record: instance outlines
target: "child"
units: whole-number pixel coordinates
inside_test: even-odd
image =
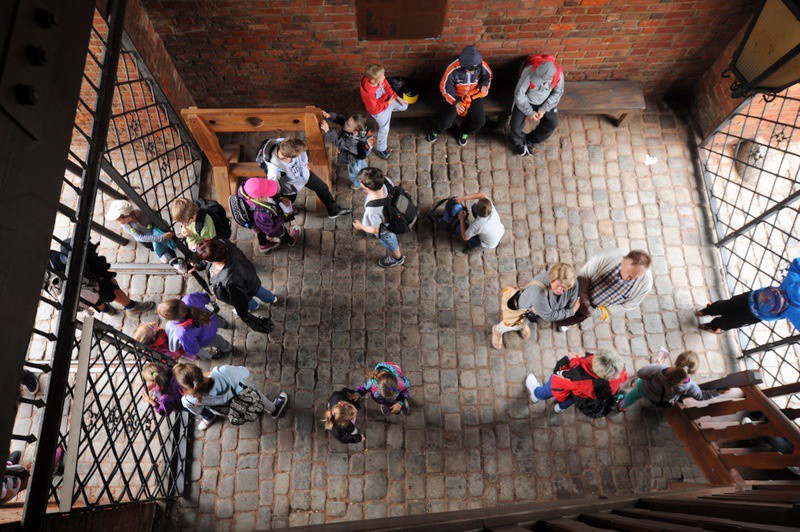
[[[407,415],[409,410],[409,394],[410,382],[404,377],[400,365],[390,362],[382,362],[376,365],[375,369],[367,374],[368,379],[353,393],[347,394],[351,401],[357,401],[369,392],[373,400],[379,404],[381,412],[385,415],[402,413]]]
[[[360,407],[357,401],[350,400],[350,396],[356,395],[353,390],[347,388],[344,388],[332,394],[328,402],[324,418],[322,419],[326,430],[331,431],[334,437],[340,442],[345,444],[362,442],[366,440],[365,435],[359,433],[355,426],[357,411]]]
[[[169,343],[169,349],[173,352],[181,348],[190,356],[198,356],[202,360],[216,359],[233,354],[234,348],[232,344],[217,333],[218,328],[228,326],[218,315],[213,315],[205,308],[210,302],[210,298],[207,294],[200,292],[185,295],[181,300],[175,299],[166,300],[158,305],[157,311],[160,316],[168,321],[165,327]],[[216,353],[212,355],[204,348],[209,346],[216,349]]]
[[[160,327],[158,322],[146,322],[139,325],[135,330],[132,335],[135,340],[152,350],[162,355],[167,356],[176,361],[183,357],[193,361],[197,359],[197,356],[189,355],[180,346],[175,350],[170,350],[169,341],[166,331]]]
[[[165,233],[151,224],[144,222],[142,212],[136,209],[126,200],[115,200],[110,205],[106,218],[112,221],[117,221],[127,233],[131,235],[137,242],[141,243],[155,253],[162,263],[168,263],[180,273],[185,273],[189,270],[186,262],[180,258],[176,257],[174,250],[176,246],[173,240],[174,232]]]
[[[275,200],[279,190],[278,182],[263,178],[249,178],[238,189],[237,194],[245,199],[249,209],[253,211],[253,222],[259,246],[259,252],[265,254],[279,247],[282,242],[293,247],[300,239],[301,231],[300,227],[294,227],[287,231],[286,226],[286,217],[283,211]]]
[[[623,411],[643,397],[647,399],[656,406],[663,407],[670,407],[683,397],[691,397],[701,402],[718,396],[719,392],[715,390],[703,390],[689,377],[697,371],[699,363],[698,355],[693,351],[685,351],[677,357],[673,366],[657,363],[644,366],[638,372],[632,388],[618,403],[618,410]]]
[[[197,246],[205,240],[216,238],[227,239],[231,237],[232,233],[231,226],[223,208],[216,201],[200,199],[196,202],[186,198],[178,198],[171,204],[170,211],[173,221],[181,223],[181,235],[185,237],[191,250],[195,251]]]
[[[143,366],[142,371],[142,377],[147,385],[147,389],[142,391],[142,397],[158,414],[165,416],[183,409],[182,400],[182,390],[171,370],[168,366],[158,363],[151,363]],[[202,420],[197,429],[203,431],[217,418],[209,409],[203,409],[200,414]]]
[[[384,159],[388,159],[390,155],[387,144],[390,127],[391,114],[395,111],[405,111],[408,107],[408,103],[396,94],[386,79],[384,67],[373,63],[367,67],[365,76],[363,76],[360,85],[360,94],[368,113],[375,119],[378,125],[378,130],[375,154]]]
[[[391,254],[381,259],[377,262],[381,267],[388,268],[401,265],[405,262],[405,258],[402,254],[398,240],[396,235],[386,230],[384,226],[384,212],[383,207],[368,207],[369,202],[382,199],[388,196],[387,182],[392,187],[394,183],[377,168],[368,167],[361,170],[358,174],[358,179],[365,189],[366,194],[364,215],[361,221],[353,220],[353,228],[374,235],[385,249]]]
[[[242,391],[250,374],[246,367],[225,365],[213,368],[210,373],[206,375],[195,364],[176,364],[173,369],[173,373],[183,390],[182,405],[195,415],[202,415],[203,409],[208,409],[214,415],[225,415],[228,410],[227,406],[237,393]],[[281,416],[288,402],[288,395],[282,391],[273,402],[257,389],[266,410],[275,420]],[[204,431],[213,421],[207,422],[204,418],[198,428]]]
[[[266,140],[259,148],[256,157],[256,162],[265,170],[268,179],[277,181],[280,186],[281,201],[289,208],[296,200],[297,196],[302,189],[307,187],[315,193],[321,202],[325,205],[329,218],[334,219],[338,217],[352,213],[352,209],[343,208],[337,204],[327,184],[309,169],[308,150],[307,144],[299,138],[279,138]]]
[[[358,190],[362,188],[357,178],[358,172],[367,166],[367,158],[372,147],[372,139],[367,127],[367,118],[363,115],[352,115],[345,119],[344,115],[329,113],[323,110],[322,114],[325,119],[342,127],[338,131],[331,130],[327,122],[322,122],[320,126],[321,130],[326,133],[326,137],[339,151],[338,162],[347,166],[348,175],[351,181],[351,189]]]
[[[499,216],[492,202],[486,194],[480,192],[459,197],[454,200],[457,204],[464,204],[468,201],[478,199],[477,203],[472,206],[472,212],[475,220],[467,226],[466,219],[466,211],[462,210],[458,215],[460,226],[460,235],[466,244],[463,250],[466,253],[478,249],[484,250],[497,248],[504,234],[505,229]]]

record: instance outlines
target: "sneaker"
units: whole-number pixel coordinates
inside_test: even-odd
[[[233,355],[235,351],[235,347],[227,351],[224,351],[217,349],[214,350],[214,352],[211,357],[212,360],[218,360],[225,357]]]
[[[384,151],[380,151],[376,149],[377,150],[373,150],[373,153],[379,157],[385,160],[389,158],[391,154],[391,150],[387,149]]]
[[[521,156],[525,156],[530,155],[530,153],[526,144],[521,144],[523,145],[517,145],[514,150],[517,155]]]
[[[174,258],[169,261],[169,265],[173,267],[178,273],[182,274],[186,274],[189,272],[190,268],[185,260],[181,258]]]
[[[615,408],[618,412],[625,412],[626,408],[624,401],[624,397],[622,397],[618,399],[616,403]]]
[[[19,464],[20,461],[22,456],[21,451],[17,450],[18,451],[13,451],[9,456],[7,461],[12,464],[14,465]]]
[[[502,334],[497,329],[497,325],[492,327],[492,331],[491,342],[493,347],[498,350],[503,350],[503,345]]]
[[[539,144],[539,143],[528,142],[527,144],[526,142],[526,148],[529,154],[533,154]]]
[[[289,401],[289,397],[285,392],[281,392],[274,402],[274,411],[270,414],[273,419],[279,418],[283,413]]]
[[[139,313],[146,312],[151,310],[155,307],[155,303],[152,301],[137,301],[132,308],[126,310],[126,312],[135,313]]]
[[[402,265],[405,261],[404,255],[397,259],[392,256],[388,256],[383,258],[378,261],[379,266],[385,268],[389,268]]]
[[[268,241],[266,244],[258,246],[258,251],[262,254],[266,254],[279,247],[280,247],[280,241]]]
[[[380,405],[380,412],[385,416],[387,416],[391,414],[391,408],[385,405]]]
[[[205,431],[217,420],[218,416],[215,415],[211,420],[208,420],[204,418],[197,424],[197,430],[202,432]]]
[[[27,389],[30,394],[35,395],[39,390],[39,382],[37,376],[33,373],[25,369],[20,384],[22,385]]]
[[[467,144],[468,138],[468,134],[464,134],[462,133],[459,137],[457,141],[459,146],[464,146]]]
[[[526,376],[525,385],[529,392],[532,403],[536,403],[540,400],[535,396],[534,390],[540,385],[538,381],[534,374],[530,374]]]
[[[565,333],[568,331],[569,327],[567,326],[559,326],[558,329],[560,332]]]
[[[721,334],[726,331],[724,331],[720,328],[714,328],[712,327],[708,324],[701,324],[700,326],[699,324],[699,329],[705,331],[710,332],[714,334]]]
[[[230,323],[224,318],[220,315],[216,314],[218,326],[218,328],[223,329],[229,329],[230,327]]]
[[[101,314],[105,314],[109,316],[114,316],[117,312],[117,310],[108,303],[105,303],[105,305],[103,309],[99,311]]]
[[[293,239],[289,246],[294,246],[300,242],[302,234],[302,230],[300,226],[295,226],[289,231],[289,236]]]
[[[440,134],[433,131],[432,131],[427,134],[426,139],[429,143],[434,143],[437,139],[439,135]]]
[[[329,214],[328,218],[333,219],[335,219],[341,216],[352,214],[352,209],[346,208],[342,208],[340,207],[338,211],[334,212],[333,214]]]
[[[557,403],[554,408],[554,412],[557,414],[559,414],[563,412],[565,410],[561,407],[560,403]]]

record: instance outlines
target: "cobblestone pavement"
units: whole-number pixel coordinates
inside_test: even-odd
[[[265,284],[286,302],[272,310],[277,329],[269,337],[250,332],[238,321],[232,340],[248,353],[230,362],[245,364],[270,394],[285,389],[292,397],[285,418],[238,427],[218,422],[195,439],[190,498],[181,501],[181,522],[190,529],[239,530],[402,515],[665,488],[669,480],[703,481],[689,456],[653,408],[634,407],[623,415],[591,422],[572,410],[553,418],[551,405],[531,405],[522,382],[529,371],[543,378],[567,351],[612,346],[624,355],[629,372],[650,362],[662,344],[674,351],[692,348],[701,354],[700,380],[729,372],[726,350],[714,335],[699,335],[691,309],[718,296],[717,257],[705,238],[706,226],[686,131],[669,110],[654,107],[617,130],[599,116],[564,116],[556,134],[532,157],[522,159],[508,152],[500,131],[483,132],[462,148],[445,134],[433,146],[424,140],[424,124],[395,123],[390,140],[390,161],[372,160],[416,196],[423,214],[439,199],[480,190],[490,194],[508,230],[498,250],[468,256],[422,218],[415,232],[400,238],[407,258],[403,268],[383,270],[375,263],[384,253],[374,238],[352,231],[350,217],[332,221],[311,211],[299,218],[306,231],[303,245],[262,256],[255,252],[255,238],[244,230],[236,232],[239,246],[254,259]],[[490,326],[499,319],[499,292],[504,286],[525,282],[554,261],[581,264],[593,253],[611,247],[648,249],[654,257],[655,288],[638,310],[602,323],[587,321],[565,334],[540,324],[527,343],[511,332],[501,353],[490,348]],[[412,385],[412,407],[408,418],[384,418],[370,402],[357,423],[367,436],[366,444],[345,446],[330,438],[319,421],[331,390],[361,383],[366,369],[385,359],[400,363]],[[177,296],[183,289],[180,277],[120,276],[132,294]],[[343,175],[334,188],[340,203],[363,213],[363,192],[351,192]],[[137,322],[123,316],[114,318],[129,333]],[[258,138],[237,138],[252,150]],[[647,153],[660,160],[650,167],[643,164]]]

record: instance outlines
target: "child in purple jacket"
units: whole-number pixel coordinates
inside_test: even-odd
[[[217,334],[218,328],[227,327],[227,323],[220,317],[209,312],[206,307],[210,302],[210,297],[202,291],[186,295],[181,299],[172,299],[166,300],[159,304],[157,308],[158,315],[167,320],[165,328],[167,334],[170,351],[176,351],[181,347],[190,357],[195,355],[204,360],[220,358],[233,353],[234,347],[228,340]],[[205,347],[215,348],[216,352],[212,355]]]
[[[253,221],[259,245],[259,252],[267,253],[279,247],[281,243],[293,246],[300,240],[301,230],[297,225],[287,230],[286,224],[287,220],[284,211],[281,206],[275,199],[279,191],[279,183],[274,180],[259,178],[250,178],[239,187],[237,194],[246,200],[249,209],[253,211]]]
[[[142,377],[148,387],[142,391],[142,398],[159,414],[165,416],[183,409],[182,400],[182,389],[167,365],[158,363],[150,363],[143,366],[142,371]],[[201,414],[201,418],[211,421],[216,417],[210,410],[204,408]]]
[[[410,383],[403,375],[402,370],[399,365],[391,362],[382,362],[376,365],[375,369],[367,374],[367,379],[355,392],[347,395],[351,400],[356,401],[365,395],[369,393],[374,401],[380,405],[381,412],[385,415],[393,414],[397,415],[401,413],[408,414],[409,408],[409,395]]]

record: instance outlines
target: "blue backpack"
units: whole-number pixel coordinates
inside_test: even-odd
[[[469,211],[465,209],[464,205],[456,203],[452,197],[438,201],[428,216],[436,228],[437,226],[450,236],[460,236],[460,225],[458,216],[461,211],[467,211],[467,223],[469,218]],[[436,212],[441,208],[441,212]]]

